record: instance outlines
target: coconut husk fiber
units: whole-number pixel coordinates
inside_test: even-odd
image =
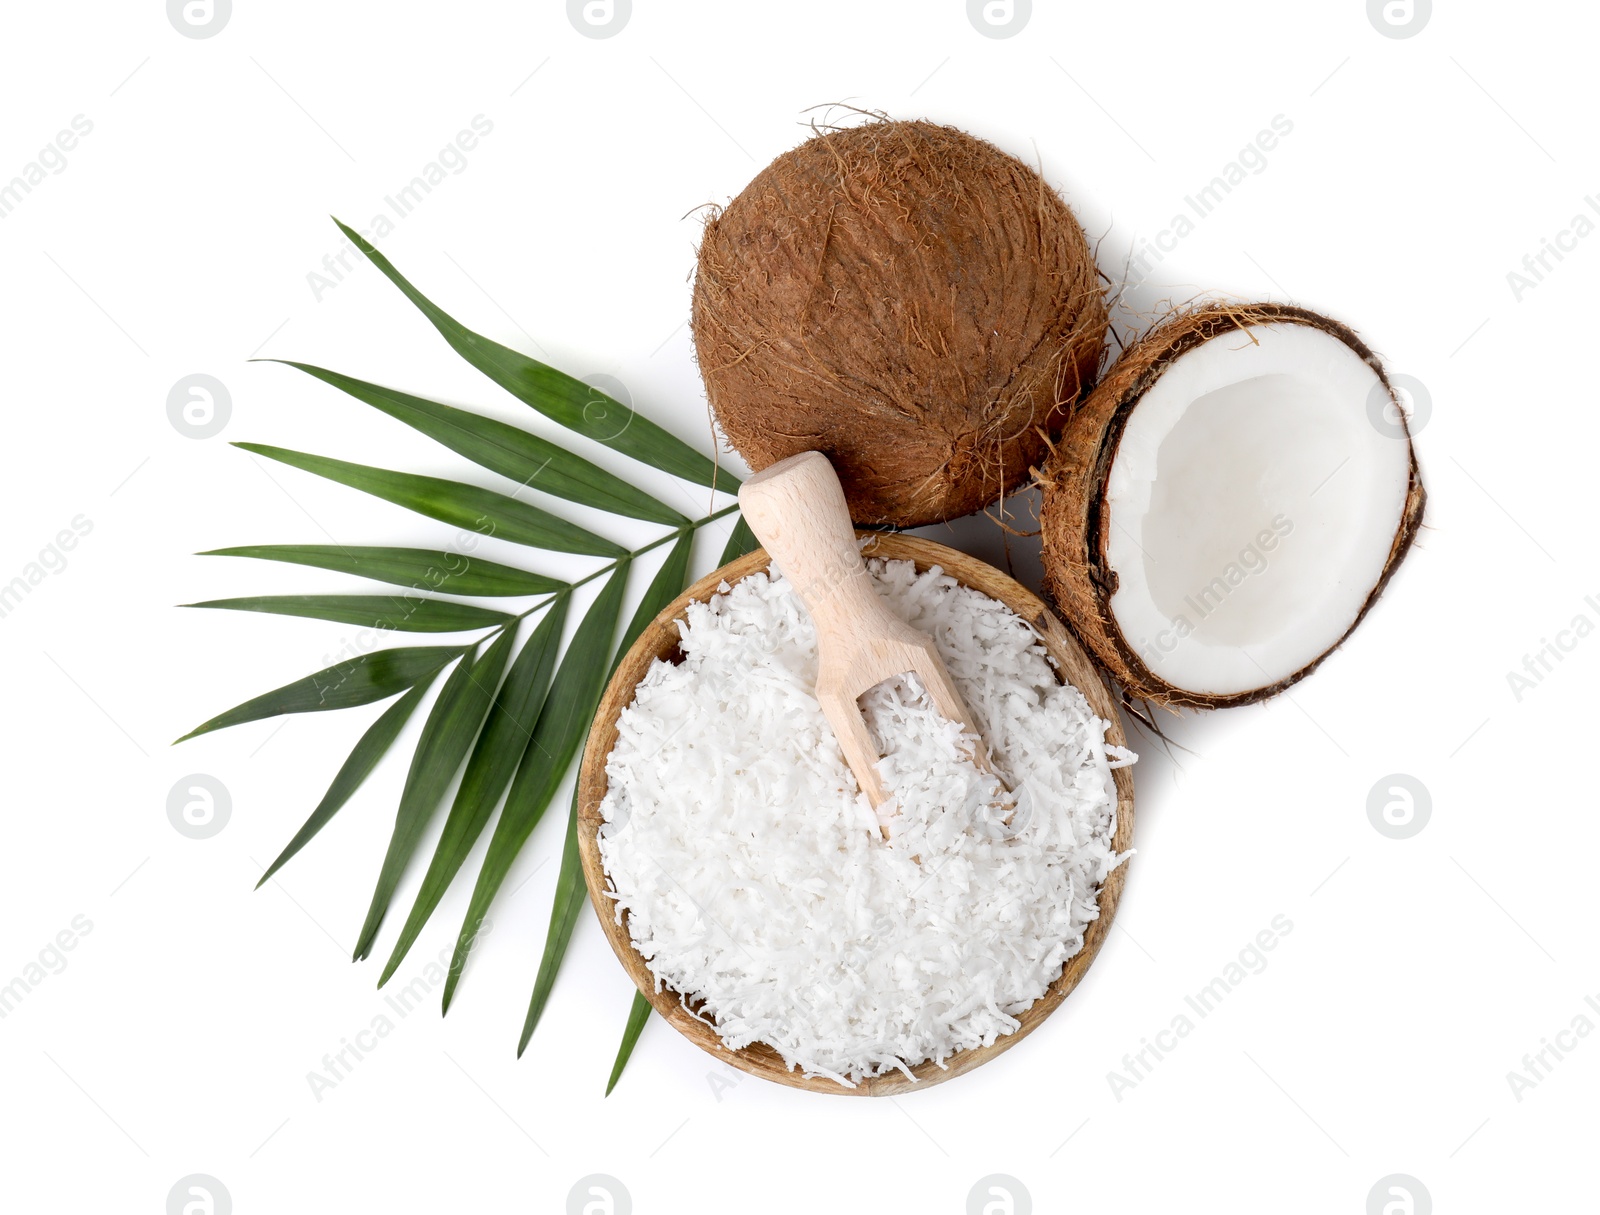
[[[754,470],[809,449],[829,455],[840,476],[852,516],[861,525],[919,526],[967,514],[989,505],[1023,482],[1100,368],[1107,324],[1106,302],[1084,232],[1063,199],[1027,164],[960,130],[923,121],[874,121],[817,135],[769,164],[720,214],[707,221],[699,253],[692,316],[695,345],[711,408],[726,437]]]

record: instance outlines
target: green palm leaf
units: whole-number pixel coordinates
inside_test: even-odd
[[[443,1009],[447,1011],[477,930],[518,853],[541,818],[587,732],[605,684],[608,657],[620,612],[630,562],[622,561],[584,617],[567,650],[529,744],[529,750],[515,778],[485,856],[458,939],[443,994]]]
[[[619,643],[610,668],[612,673],[634,643],[656,616],[681,594],[687,583],[693,544],[693,532],[685,532],[675,543],[667,558],[647,589]]]
[[[478,464],[524,486],[610,513],[677,526],[690,521],[632,484],[526,430],[458,408],[379,386],[308,364],[271,359],[299,369],[394,417]]]
[[[386,753],[417,707],[434,678],[431,674],[422,679],[383,713],[364,733],[334,778],[323,798],[296,834],[263,874],[256,888],[264,884],[324,827],[360,786]]]
[[[719,560],[719,568],[753,551],[761,545],[742,514],[737,520]]]
[[[626,556],[627,549],[534,506],[489,490],[448,480],[381,469],[265,445],[240,442],[235,446],[360,490],[432,518],[478,533],[545,550],[610,557]]]
[[[517,1054],[520,1059],[528,1044],[546,1005],[585,898],[585,889],[578,850],[577,827],[578,791],[574,788],[547,938],[535,985],[519,1040]]]
[[[186,607],[236,610],[314,618],[370,628],[423,632],[457,632],[501,626],[515,618],[507,613],[442,599],[377,595],[287,595],[234,598],[181,605]]]
[[[624,1034],[605,1091],[605,1096],[609,1096],[616,1085],[629,1059],[652,1010],[652,1005],[642,992],[635,992]]]
[[[519,1043],[519,1057],[526,1048],[551,993],[586,894],[577,847],[577,796],[575,791],[567,828],[567,844],[564,848],[547,940]],[[687,582],[694,533],[686,531],[676,544],[648,588],[621,640],[610,668],[611,673],[652,620],[680,594]]]
[[[466,859],[525,754],[551,682],[569,601],[565,595],[559,597],[526,643],[512,667],[477,742],[411,912],[379,980],[381,988],[394,973]]]
[[[523,402],[567,428],[658,469],[708,487],[735,493],[739,482],[696,449],[619,402],[575,378],[465,328],[424,296],[379,252],[358,233],[335,219],[340,230],[427,318],[462,358]]]
[[[373,652],[335,664],[241,704],[209,720],[175,741],[180,742],[215,730],[285,714],[338,710],[386,699],[413,686],[420,678],[429,677],[465,651],[460,647],[402,647]]]
[[[582,749],[607,681],[639,635],[687,583],[698,529],[739,510],[732,504],[692,520],[630,481],[519,426],[309,364],[286,363],[437,441],[518,489],[505,494],[465,482],[384,469],[272,446],[239,442],[245,450],[367,493],[462,530],[552,552],[607,559],[609,564],[569,581],[450,550],[390,546],[264,545],[221,548],[202,555],[239,556],[324,569],[402,588],[388,593],[275,595],[206,600],[185,606],[307,617],[362,627],[436,633],[493,630],[468,645],[400,647],[352,658],[245,702],[203,723],[183,738],[283,714],[326,711],[396,698],[362,734],[311,814],[260,879],[266,883],[338,813],[386,755],[448,665],[455,663],[426,716],[354,956],[368,957],[399,884],[458,772],[461,778],[421,886],[378,984],[383,987],[406,956],[505,799],[474,885],[443,990],[447,1011],[474,939],[505,879]],[[740,482],[695,448],[593,386],[461,326],[425,297],[359,234],[340,224],[341,230],[419,310],[463,359],[532,409],[569,430],[658,470],[731,495]],[[573,794],[547,937],[517,1050],[523,1053],[546,1007],[586,897],[577,846],[577,794]],[[521,487],[668,530],[634,551],[522,499]],[[667,543],[673,546],[614,647],[632,561]],[[606,1090],[614,1088],[649,1017],[649,1002],[636,997]],[[563,655],[561,641],[574,589],[598,578],[607,579]],[[757,546],[748,526],[738,518],[721,555],[723,565]],[[518,615],[463,600],[545,597]],[[543,608],[545,615],[517,652],[520,621]]]
[[[489,647],[480,660],[468,652],[446,682],[424,726],[402,794],[393,831],[370,906],[354,952],[355,961],[367,957],[397,885],[445,791],[466,756],[485,719],[514,642],[514,631],[507,629]]]
[[[316,545],[262,545],[223,548],[196,554],[203,556],[234,556],[276,561],[332,570],[413,589],[425,589],[465,596],[504,597],[544,594],[568,589],[567,582],[459,553],[403,547]]]

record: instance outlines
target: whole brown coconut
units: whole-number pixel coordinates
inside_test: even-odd
[[[1426,498],[1401,402],[1379,358],[1350,328],[1314,312],[1289,305],[1216,303],[1173,316],[1127,349],[1074,414],[1037,477],[1042,489],[1041,517],[1046,584],[1071,629],[1130,696],[1170,707],[1213,708],[1265,700],[1305,677],[1345,640],[1378,599],[1420,530]],[[1148,605],[1155,597],[1146,588],[1184,556],[1181,547],[1153,553],[1114,516],[1119,469],[1141,468],[1147,484],[1124,497],[1165,493],[1184,517],[1191,549],[1214,542],[1227,557],[1186,567],[1157,622],[1119,605],[1117,595],[1132,585]],[[1213,479],[1188,478],[1163,451],[1146,446],[1121,463],[1136,412],[1169,374],[1180,388],[1166,399],[1198,411],[1216,446]],[[1267,631],[1293,638],[1300,651],[1275,667],[1255,638],[1214,634],[1196,646],[1200,628],[1221,621],[1259,587],[1266,570],[1282,571],[1292,557],[1315,571],[1320,560],[1330,575],[1325,588],[1294,587],[1266,613]],[[1356,390],[1326,393],[1321,409],[1351,418],[1349,450],[1309,427],[1297,439],[1307,461],[1299,475],[1280,476],[1283,449],[1247,468],[1250,448],[1275,427],[1299,390],[1315,399],[1341,360]],[[1244,678],[1220,687],[1196,678],[1195,649],[1231,647],[1243,653]],[[1262,346],[1285,335],[1316,353],[1304,361],[1301,390],[1296,389],[1293,345],[1274,369],[1249,366],[1237,377],[1223,370],[1232,359],[1260,357]],[[1360,576],[1340,570],[1341,518],[1365,509],[1372,522],[1358,551]],[[1218,527],[1219,503],[1236,491],[1256,512],[1262,528]],[[1362,461],[1384,466],[1369,482],[1356,481]],[[1198,377],[1194,360],[1204,351],[1217,375]],[[1334,594],[1346,597],[1340,610],[1317,615]],[[1329,499],[1341,488],[1351,496],[1334,508]],[[1236,431],[1222,427],[1232,408]]]
[[[833,459],[856,523],[909,528],[978,511],[1024,481],[1046,450],[1044,432],[1056,429],[1099,370],[1107,322],[1106,304],[1084,232],[1062,199],[1030,167],[971,134],[923,121],[881,121],[816,136],[768,165],[706,229],[699,253],[692,317],[698,360],[715,417],[738,452],[756,471],[796,453],[817,449]]]

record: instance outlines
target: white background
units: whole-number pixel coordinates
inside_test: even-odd
[[[0,182],[82,113],[94,130],[0,225],[0,319],[6,380],[0,583],[20,574],[80,514],[93,530],[0,624],[7,792],[0,862],[0,985],[19,975],[80,914],[94,927],[0,1024],[0,1139],[6,1209],[159,1212],[183,1174],[220,1178],[238,1211],[561,1211],[580,1176],[602,1172],[625,1185],[636,1211],[963,1210],[979,1177],[1005,1173],[1039,1210],[1363,1211],[1380,1176],[1416,1177],[1440,1212],[1573,1209],[1592,1201],[1599,1033],[1517,1100],[1506,1076],[1596,1000],[1592,698],[1600,639],[1586,638],[1519,701],[1506,676],[1581,613],[1600,623],[1591,503],[1597,422],[1590,376],[1600,240],[1583,241],[1518,301],[1506,275],[1569,224],[1600,184],[1592,127],[1593,10],[1443,3],[1416,37],[1381,36],[1359,0],[1287,5],[1042,3],[1015,37],[982,37],[958,0],[768,4],[641,1],[615,38],[580,37],[559,3],[352,4],[241,0],[215,38],[180,37],[156,2],[7,5],[0,45]],[[250,355],[301,358],[556,432],[463,364],[369,265],[317,298],[306,278],[340,242],[327,214],[364,224],[477,114],[494,132],[382,245],[407,274],[465,322],[579,375],[616,375],[642,410],[702,447],[712,442],[686,321],[699,203],[722,202],[802,134],[808,106],[837,101],[956,123],[1041,166],[1097,239],[1109,274],[1280,113],[1295,129],[1132,297],[1138,309],[1207,289],[1302,302],[1348,321],[1432,399],[1417,441],[1430,494],[1428,530],[1360,635],[1308,682],[1266,706],[1174,722],[1172,758],[1140,739],[1136,856],[1111,938],[1084,984],[1032,1039],[972,1075],[895,1101],[837,1100],[741,1078],[652,1021],[615,1095],[600,1097],[633,991],[586,910],[548,1013],[524,1059],[513,1056],[557,875],[563,795],[517,862],[447,1020],[416,1012],[319,1102],[306,1076],[381,1011],[377,966],[348,963],[404,771],[394,756],[278,882],[250,890],[377,709],[255,724],[171,748],[168,741],[216,711],[324,664],[351,631],[310,621],[177,611],[171,604],[226,595],[349,588],[333,574],[188,555],[217,545],[280,542],[443,544],[451,529],[228,447],[242,438],[470,480],[465,463],[339,393]],[[1107,1078],[1279,913],[1295,926],[1257,973],[1119,1101]],[[167,823],[167,791],[189,773],[212,774],[232,792],[232,820],[214,839],[191,841]],[[222,435],[195,441],[167,422],[168,389],[196,371],[220,377],[233,401]],[[1433,817],[1414,839],[1389,840],[1367,821],[1368,791],[1397,771],[1426,785]],[[400,974],[408,980],[453,939],[467,893],[458,882]],[[992,526],[933,530],[995,556]],[[596,525],[633,544],[655,533],[600,518]],[[689,510],[705,496],[644,477]],[[582,572],[587,562],[536,557],[553,573]]]

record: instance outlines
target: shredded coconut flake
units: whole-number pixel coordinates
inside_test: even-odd
[[[1132,753],[1105,742],[1105,728],[1077,689],[1059,682],[1053,662],[1030,626],[1007,607],[934,568],[919,574],[911,562],[871,560],[867,565],[887,603],[910,624],[932,635],[1014,799],[972,763],[972,739],[938,715],[913,677],[889,681],[861,698],[891,801],[875,814],[856,785],[814,695],[818,656],[811,621],[782,575],[753,574],[689,610],[680,625],[682,662],[654,662],[619,721],[619,738],[609,758],[599,846],[617,909],[659,986],[672,989],[734,1049],[766,1041],[795,1069],[848,1084],[983,1045],[1011,1032],[1083,943],[1104,878],[1129,855],[1113,852],[1116,798],[1111,770],[1134,761]],[[887,816],[890,840],[880,834],[877,813]]]

